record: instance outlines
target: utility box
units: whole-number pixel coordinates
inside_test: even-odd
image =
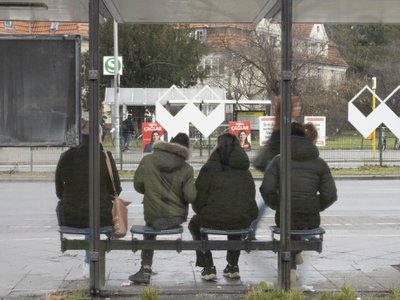
[[[0,147],[10,147],[27,146],[31,147],[50,146],[74,146],[79,144],[80,136],[80,100],[81,96],[80,87],[80,36],[75,35],[71,36],[13,35],[0,35]]]

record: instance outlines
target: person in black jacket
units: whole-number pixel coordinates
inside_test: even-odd
[[[319,157],[319,152],[311,138],[315,139],[315,134],[316,128],[312,129],[307,125],[307,136],[311,137],[306,139],[305,134],[291,137],[291,229],[300,230],[319,228],[321,221],[320,216],[320,212],[332,205],[337,199],[337,189],[329,167],[325,161]],[[276,211],[275,216],[275,224],[280,227],[280,194],[279,190],[280,186],[280,154],[272,159],[265,171],[263,180],[260,188],[260,192],[266,204]],[[296,266],[296,256],[299,252],[292,252],[291,268],[295,272],[291,272],[291,276],[292,280],[297,279]],[[296,123],[299,133],[302,129],[301,124]],[[311,129],[315,133],[310,133]]]
[[[131,137],[134,133],[134,126],[132,118],[132,115],[129,114],[127,118],[122,123],[122,133],[124,141],[124,146],[123,151],[129,151],[130,141]]]
[[[76,147],[71,148],[61,155],[56,168],[55,179],[56,194],[59,199],[57,207],[57,214],[59,225],[63,225],[80,228],[85,228],[89,227],[89,135],[88,122],[84,121],[82,127],[82,144]],[[112,203],[114,193],[113,188],[106,164],[106,160],[102,145],[100,145],[100,226],[112,226]],[[110,159],[118,195],[122,190],[118,172],[112,154],[108,151],[108,155]],[[99,125],[99,139],[101,136],[101,128]]]
[[[255,199],[255,186],[253,178],[249,170],[249,159],[246,153],[240,146],[238,138],[234,135],[230,133],[224,133],[217,138],[217,146],[206,163],[201,169],[197,178],[196,183],[197,195],[192,207],[196,215],[193,216],[189,224],[189,229],[194,240],[201,240],[200,227],[225,230],[234,229],[241,229],[249,227],[252,220],[256,218],[258,211]],[[196,251],[196,266],[203,267],[202,274],[202,279],[207,280],[216,280],[216,271],[213,261],[211,251]],[[240,251],[232,250],[228,250],[226,259],[228,264],[223,273],[227,277],[234,279],[240,278],[238,264]],[[228,240],[241,240],[240,235],[228,236]]]
[[[59,199],[56,210],[59,225],[81,228],[85,228],[89,227],[89,123],[83,119],[82,124],[82,144],[76,147],[71,148],[61,155],[56,168],[55,177],[55,184],[56,194]],[[114,191],[106,163],[106,158],[101,143],[100,145],[100,227],[112,226],[112,202],[114,199]],[[111,152],[107,152],[110,159],[113,174],[117,191],[119,195],[122,190],[119,175],[113,158]],[[83,268],[84,277],[88,276],[89,254],[87,250]],[[99,126],[99,139],[100,143],[102,133],[101,126]]]

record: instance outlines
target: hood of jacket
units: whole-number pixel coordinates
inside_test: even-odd
[[[234,169],[248,170],[250,165],[249,157],[248,156],[244,150],[239,147],[235,147],[232,152],[231,154],[228,162],[228,166]],[[214,150],[212,154],[211,155],[209,160],[214,162],[221,163],[219,155],[217,150]]]
[[[319,156],[319,151],[315,144],[311,141],[305,138],[306,137],[296,136],[292,136],[291,139],[291,157],[293,160],[300,161],[305,161],[317,159]]]
[[[188,148],[176,143],[171,143],[160,141],[153,145],[153,156],[154,162],[159,169],[164,172],[172,172],[177,169],[181,168],[185,163],[185,162],[189,157],[190,153]]]

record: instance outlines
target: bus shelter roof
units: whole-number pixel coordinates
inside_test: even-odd
[[[101,0],[100,13],[107,18],[111,17],[120,23],[256,23],[265,17],[280,21],[280,0],[144,0]],[[293,22],[306,23],[400,23],[400,1],[392,0],[293,0]],[[88,22],[89,10],[88,0],[15,0],[13,1],[0,1],[0,20],[49,21],[82,22]]]

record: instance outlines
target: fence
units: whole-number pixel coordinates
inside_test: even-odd
[[[340,168],[352,168],[364,165],[383,165],[387,166],[400,165],[400,157],[399,142],[394,136],[387,134],[384,141],[379,142],[380,135],[377,133],[376,148],[372,150],[372,141],[363,139],[360,134],[353,132],[347,132],[343,133],[337,133],[328,138],[325,147],[320,147],[320,156],[326,160],[331,167]],[[18,148],[0,148],[0,171],[6,172],[25,171],[54,171],[60,156],[67,148],[50,147],[46,148],[27,147],[20,147]],[[116,159],[117,167],[122,170],[135,170],[143,155],[140,141],[131,141],[130,152],[125,152],[115,153],[111,143],[107,141],[105,143],[105,148],[111,151]],[[191,155],[189,162],[195,169],[201,167],[207,160],[215,144],[215,137],[207,139],[201,139],[197,137],[191,139]],[[247,152],[251,161],[255,158],[260,148],[257,138],[252,140],[252,150]]]

